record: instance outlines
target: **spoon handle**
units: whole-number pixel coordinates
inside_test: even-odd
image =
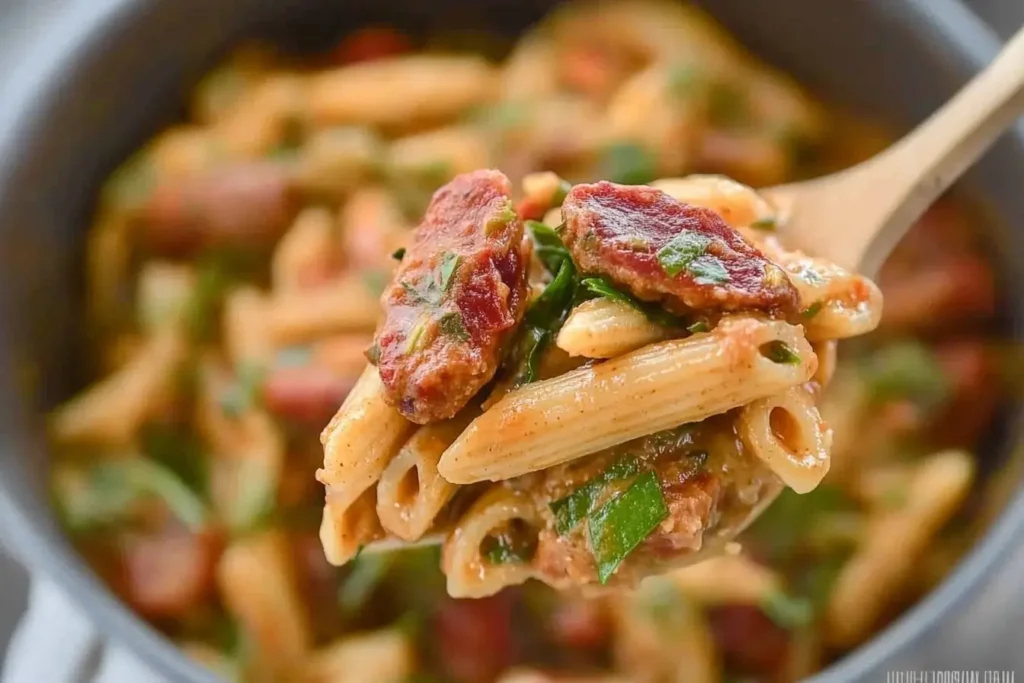
[[[880,155],[846,171],[812,183],[808,198],[835,223],[820,231],[820,237],[809,236],[816,244],[800,244],[813,253],[830,257],[841,265],[872,275],[916,219],[1024,113],[1024,31],[1023,27],[1014,35],[995,59],[957,94],[915,129]]]

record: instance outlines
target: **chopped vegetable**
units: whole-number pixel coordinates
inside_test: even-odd
[[[460,341],[465,341],[469,339],[469,335],[464,325],[461,313],[453,311],[443,314],[438,322],[442,333]]]
[[[235,380],[227,391],[220,398],[220,406],[225,415],[236,419],[258,404],[266,374],[265,368],[260,365],[251,363],[243,363],[237,368]]]
[[[706,255],[700,257],[693,261],[688,265],[688,269],[693,276],[696,284],[724,284],[730,282],[730,275],[721,260],[714,256]]]
[[[642,185],[650,182],[657,178],[658,170],[656,158],[648,151],[639,145],[634,143],[623,142],[613,144],[605,148],[600,164],[601,171],[598,175],[613,182],[626,185]]]
[[[757,519],[746,534],[756,542],[758,550],[766,553],[773,562],[782,562],[790,558],[804,540],[822,514],[852,510],[856,508],[840,488],[827,484],[821,484],[807,494],[797,494],[790,489],[784,489],[775,501]]]
[[[639,462],[634,458],[622,458],[614,463],[602,473],[568,495],[553,502],[549,506],[555,518],[556,530],[562,535],[567,534],[593,512],[604,488],[611,482],[623,480],[639,474]]]
[[[551,207],[558,207],[562,205],[565,199],[572,188],[572,184],[566,180],[559,178],[559,183],[554,195],[552,196]]]
[[[701,320],[694,323],[687,327],[687,331],[692,334],[703,333],[709,332],[711,328],[708,322],[703,320]]]
[[[640,301],[630,294],[616,287],[606,277],[589,277],[583,279],[580,283],[584,290],[596,296],[602,297],[625,304],[643,313],[652,322],[667,327],[677,327],[681,325],[681,319],[655,304]]]
[[[799,365],[802,362],[800,356],[788,345],[780,340],[775,340],[762,346],[761,349],[764,356],[773,362],[783,364]]]
[[[814,607],[810,601],[804,598],[794,597],[780,591],[773,591],[764,600],[761,605],[762,611],[779,626],[788,630],[793,630],[809,625],[814,619]]]
[[[369,554],[360,554],[352,563],[352,569],[340,586],[338,592],[338,602],[343,613],[348,616],[352,616],[358,613],[369,601],[387,575],[391,565],[391,556],[387,553],[373,553]]]
[[[405,247],[400,248],[395,250],[391,255],[392,258],[397,261],[402,261],[407,251]]]
[[[208,341],[216,329],[218,309],[232,279],[221,262],[215,259],[206,259],[200,263],[197,271],[196,284],[191,297],[186,305],[185,314],[186,325],[192,337],[199,341]]]
[[[441,257],[440,263],[435,267],[430,276],[416,285],[404,281],[402,285],[414,303],[424,303],[436,306],[440,304],[452,281],[453,276],[461,260],[459,255],[448,252],[444,252]]]
[[[165,467],[182,480],[191,490],[205,494],[207,490],[207,462],[202,443],[195,435],[183,429],[179,424],[150,423],[141,428],[140,443],[143,453],[151,460]]]
[[[772,216],[758,219],[750,224],[751,228],[767,231],[773,231],[778,227],[776,218]]]
[[[533,557],[535,548],[527,544],[519,543],[505,535],[494,537],[488,537],[484,542],[483,554],[491,564],[523,564],[529,562]]]
[[[869,395],[874,402],[882,402],[894,400],[909,400],[926,410],[932,410],[945,403],[951,394],[952,389],[941,365],[930,349],[918,342],[907,340],[883,347],[867,358],[863,367],[863,376]]]
[[[539,259],[552,274],[558,273],[563,261],[571,258],[567,249],[555,230],[543,223],[536,221],[529,220],[525,222],[535,243],[535,253]]]
[[[694,231],[684,231],[675,237],[658,251],[657,256],[659,263],[664,271],[671,276],[675,276],[688,269],[695,260],[704,255],[710,243],[709,239]]]
[[[801,317],[806,320],[809,320],[815,317],[823,308],[823,302],[817,301],[812,304],[801,312]]]
[[[590,548],[596,562],[600,582],[605,585],[625,558],[668,516],[669,512],[656,474],[651,471],[642,475],[624,492],[611,500],[591,516],[588,525]]]

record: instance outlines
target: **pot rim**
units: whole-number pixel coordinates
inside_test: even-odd
[[[80,3],[68,2],[27,48],[16,71],[0,91],[0,100],[6,104],[0,111],[0,207],[7,199],[9,179],[23,160],[24,148],[17,141],[34,136],[40,118],[32,114],[55,107],[63,83],[75,74],[76,56],[100,49],[100,40],[130,23],[147,0],[92,0]],[[70,545],[52,542],[46,535],[47,520],[37,518],[9,493],[7,481],[0,480],[0,521],[17,557],[34,572],[55,582],[75,602],[81,606],[104,635],[109,634],[169,681],[214,682],[214,676],[184,656],[176,645],[135,614],[99,581]],[[898,653],[923,639],[939,625],[942,618],[977,593],[1024,534],[1024,484],[1001,513],[942,583],[870,640],[833,665],[807,680],[811,683],[831,683],[861,679]],[[958,0],[904,0],[898,3],[878,2],[879,10],[902,24],[929,35],[933,43],[952,49],[976,70],[991,60],[1001,43],[992,30]],[[1012,133],[1024,145],[1024,124],[1019,124]]]

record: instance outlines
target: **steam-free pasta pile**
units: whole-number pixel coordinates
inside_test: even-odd
[[[526,34],[500,62],[445,45],[448,37],[369,28],[344,37],[332,52],[300,59],[243,46],[195,86],[187,121],[166,129],[121,166],[104,186],[88,245],[88,340],[99,380],[52,414],[54,501],[73,542],[115,592],[192,656],[230,680],[323,682],[340,680],[545,681],[795,680],[860,644],[940,579],[971,541],[960,511],[975,479],[974,443],[989,425],[998,397],[989,323],[996,307],[992,271],[971,236],[972,220],[947,199],[932,209],[887,265],[879,281],[886,313],[878,324],[878,288],[776,243],[774,211],[752,189],[845,166],[873,153],[886,138],[821,108],[787,78],[751,59],[702,15],[672,3],[567,4]],[[738,540],[741,551],[677,570],[698,547],[713,548],[784,483],[788,488]],[[625,236],[600,206],[686,221],[691,230]],[[413,230],[433,215],[438,225],[484,225],[484,240],[449,230]],[[435,190],[470,183],[427,210]],[[834,343],[880,325],[867,341]]]

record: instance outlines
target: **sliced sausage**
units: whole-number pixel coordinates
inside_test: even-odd
[[[374,347],[387,401],[411,421],[422,424],[452,417],[492,378],[499,364],[502,345],[523,315],[526,300],[527,260],[523,252],[523,225],[510,205],[511,182],[499,171],[480,171],[460,175],[436,192],[393,281],[383,295],[386,316],[378,329]]]
[[[506,593],[480,599],[468,600],[446,600],[439,606],[434,621],[434,633],[437,640],[437,650],[445,670],[451,680],[461,683],[488,683],[496,678],[500,672],[511,664],[513,653],[513,645],[511,628],[512,606],[510,596]]]
[[[147,246],[158,253],[182,256],[189,256],[209,247],[234,247],[264,246],[271,244],[288,228],[298,208],[286,171],[279,165],[260,162],[219,167],[189,176],[167,180],[157,186],[140,211],[138,219]]]
[[[157,619],[181,617],[208,599],[213,586],[214,566],[221,548],[221,539],[211,532],[192,534],[183,529],[174,529],[155,534],[132,536],[125,540],[123,551],[124,588],[127,602],[146,617]]]
[[[788,651],[790,639],[788,633],[776,624],[757,607],[749,605],[724,605],[711,610],[708,615],[710,630],[727,667],[737,673],[749,675],[763,675],[769,678],[780,670],[784,663]]]
[[[263,390],[264,403],[268,411],[275,415],[302,423],[319,427],[326,425],[350,392],[358,376],[341,374],[317,364],[309,364],[304,366],[282,367],[275,368],[267,376]]]
[[[791,316],[797,312],[799,299],[797,292],[785,273],[712,211],[680,202],[659,190],[644,186],[627,186],[601,182],[594,184],[576,185],[569,193],[562,207],[565,228],[562,237],[582,271],[604,275],[627,287],[640,299],[663,302],[668,307],[681,312],[691,309],[739,310],[754,309]]]

